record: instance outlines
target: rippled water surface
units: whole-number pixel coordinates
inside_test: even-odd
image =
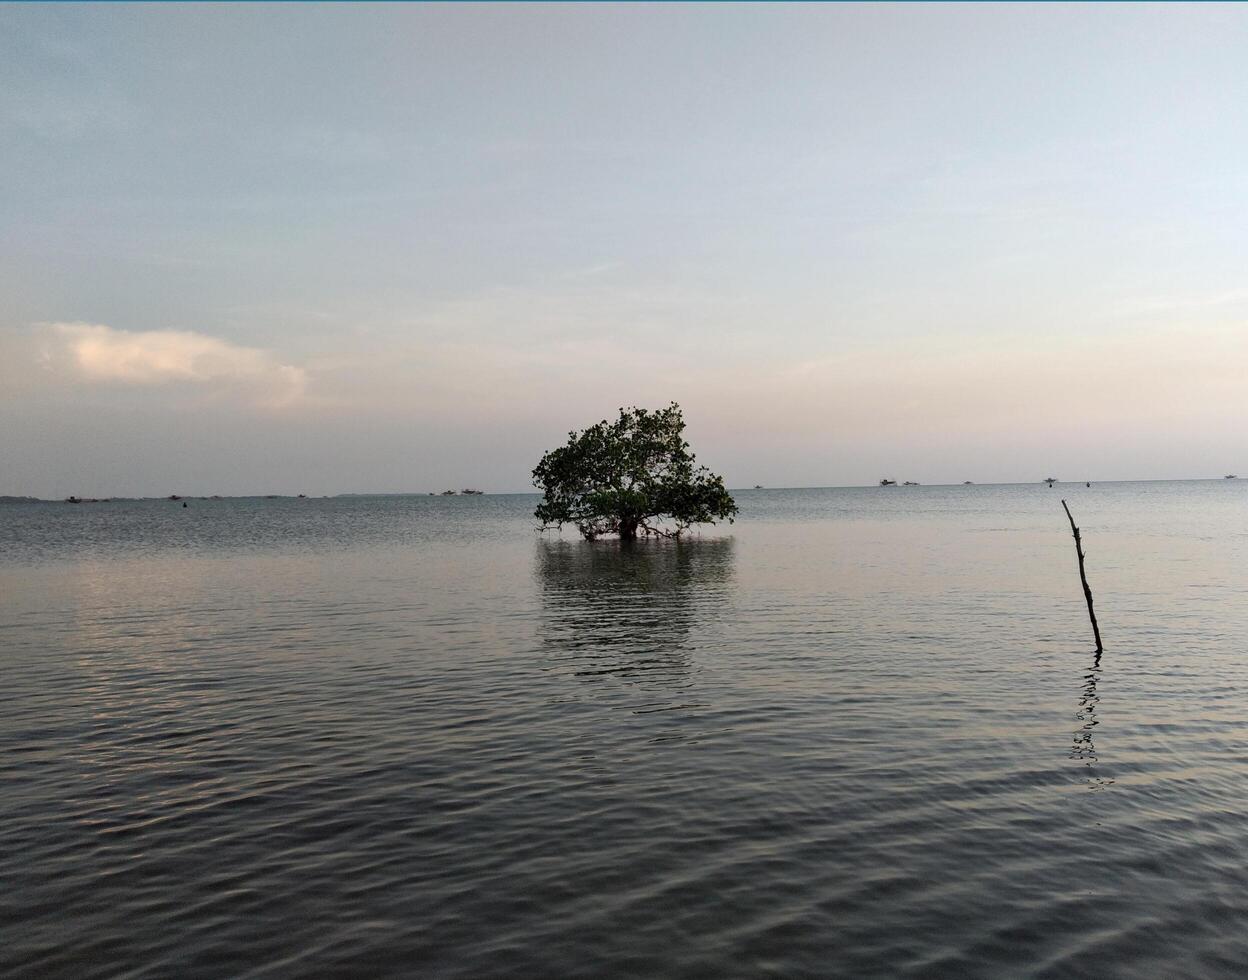
[[[353,975],[498,976],[1244,976],[1248,954],[1248,480],[1176,483],[739,492],[740,520],[683,543],[592,544],[532,531],[533,496],[160,502],[0,505],[0,972],[21,976]],[[1082,526],[1106,652],[1094,657],[1062,495]]]

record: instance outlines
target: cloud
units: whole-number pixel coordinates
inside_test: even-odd
[[[0,133],[11,131],[49,141],[71,141],[106,135],[116,135],[131,131],[141,121],[141,112],[133,102],[109,92],[97,92],[88,100],[77,94],[72,96],[43,91],[22,91],[8,87],[0,96]]]
[[[83,381],[148,386],[183,383],[245,391],[259,403],[271,407],[280,407],[298,400],[306,390],[307,376],[303,368],[279,363],[265,350],[236,345],[222,339],[191,331],[160,330],[130,331],[98,324],[76,323],[51,323],[54,344],[46,353],[45,362],[54,363],[67,359],[71,372]]]
[[[333,166],[347,166],[382,163],[392,156],[385,142],[379,135],[362,131],[321,126],[308,126],[294,129],[280,136],[280,147],[289,155],[303,161]]]

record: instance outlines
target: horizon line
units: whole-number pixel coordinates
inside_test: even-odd
[[[98,496],[73,494],[62,497],[43,497],[27,494],[0,494],[0,500],[60,503],[73,499],[82,502],[94,502],[154,500],[271,499],[334,499],[344,497],[378,497],[477,496],[457,491],[451,495],[441,491],[405,490],[380,491],[339,491],[334,493],[320,494],[258,492],[226,494],[169,494],[147,495],[106,494]],[[1144,479],[1056,480],[1055,484],[1076,487],[1080,484],[1168,483],[1179,482],[1221,482],[1240,479],[1232,474],[1218,477],[1150,478]],[[882,484],[779,486],[728,487],[728,492],[876,489],[887,489]],[[1027,481],[933,483],[925,484],[920,482],[891,484],[899,488],[933,488],[1027,486],[1047,485],[1046,479]],[[541,496],[540,490],[480,490],[479,495],[498,496]]]

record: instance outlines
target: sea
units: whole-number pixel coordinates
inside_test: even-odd
[[[1248,973],[1248,481],[1212,481],[738,490],[739,517],[679,541],[593,542],[534,528],[535,495],[254,498],[3,504],[0,521],[0,974],[15,977],[1241,977]],[[1105,651],[1096,654],[1063,498],[1080,527]]]

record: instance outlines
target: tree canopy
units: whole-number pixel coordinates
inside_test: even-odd
[[[675,403],[657,411],[635,408],[621,409],[615,422],[605,420],[580,432],[570,432],[567,444],[546,454],[533,472],[533,482],[545,495],[534,513],[545,529],[573,523],[588,540],[612,533],[627,541],[641,534],[676,537],[693,525],[726,519],[731,523],[738,508],[719,477],[697,463],[682,435],[685,425],[679,405]]]

